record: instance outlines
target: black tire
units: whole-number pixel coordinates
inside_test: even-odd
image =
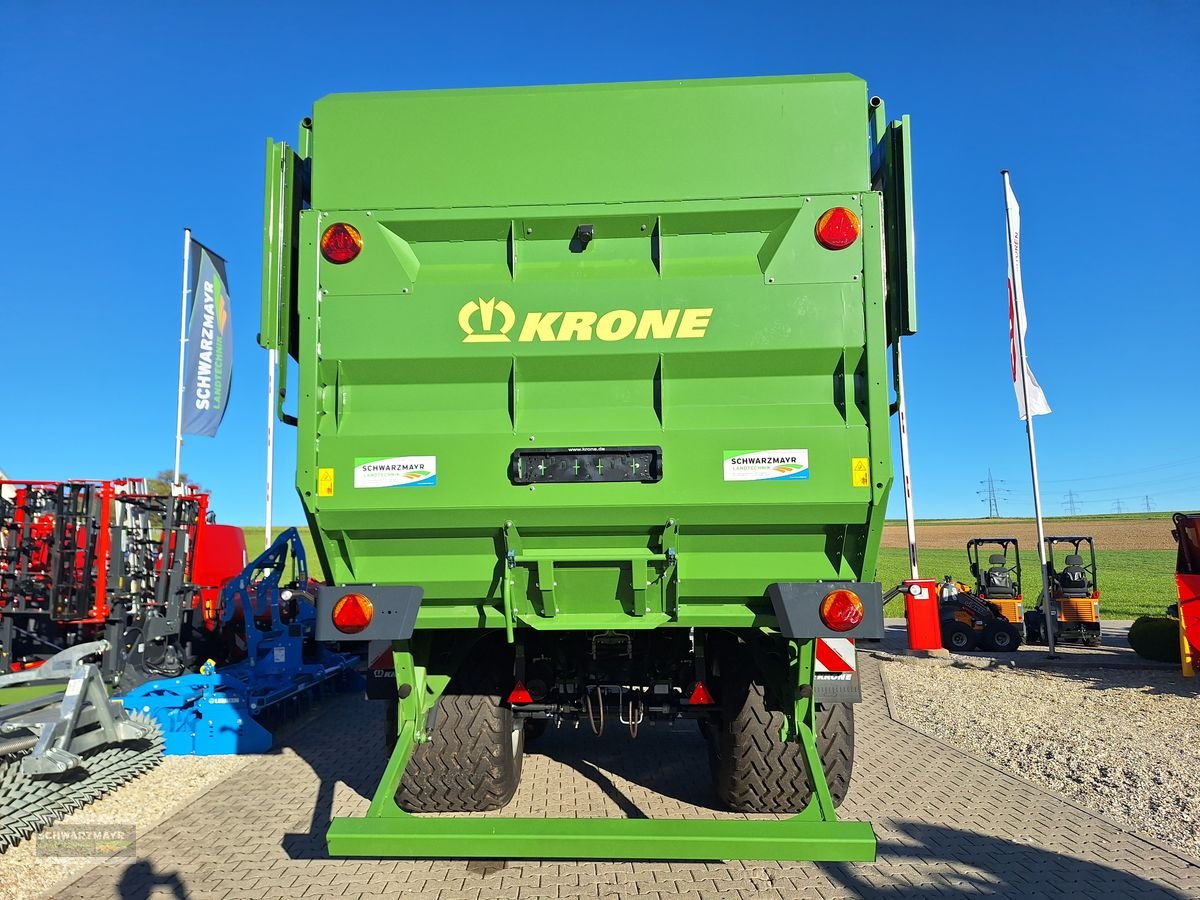
[[[972,627],[958,620],[949,620],[941,622],[941,634],[943,646],[947,649],[956,652],[965,652],[976,649],[980,637]]]
[[[550,719],[541,718],[537,719],[525,719],[524,728],[525,733],[524,738],[526,744],[539,738],[546,732],[550,723]]]
[[[402,810],[417,813],[447,812],[456,813],[481,812],[500,809],[512,800],[520,779],[526,730],[505,703],[496,676],[499,670],[490,674],[478,668],[455,676],[438,702],[429,741],[415,747],[395,799]]]
[[[735,812],[788,814],[800,812],[809,804],[812,794],[801,745],[779,740],[786,717],[763,684],[745,673],[731,672],[722,681],[724,721],[709,743],[718,798]],[[830,704],[818,707],[816,721],[818,751],[835,806],[842,802],[848,790],[853,766],[854,733],[852,704]]]
[[[981,644],[985,650],[995,652],[1015,652],[1021,644],[1020,632],[1010,622],[998,621],[985,626],[981,639]]]
[[[850,703],[836,703],[817,707],[817,744],[832,798],[835,806],[840,806],[848,793],[852,774],[854,757],[854,705]]]

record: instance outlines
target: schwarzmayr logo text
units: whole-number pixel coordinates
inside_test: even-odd
[[[592,311],[539,311],[526,313],[515,340],[519,342],[608,341],[704,338],[713,308],[674,308],[641,310],[617,309],[602,314]],[[458,322],[465,335],[463,343],[488,343],[511,342],[510,332],[516,327],[517,314],[509,303],[503,300],[481,298],[465,304],[459,311]]]
[[[760,455],[756,456],[743,456],[735,457],[730,460],[731,464],[742,465],[765,464],[773,465],[778,464],[795,464],[799,462],[798,458],[794,456],[779,456]]]
[[[219,283],[214,287],[214,281],[205,281],[203,285],[204,294],[201,311],[202,317],[194,403],[197,410],[206,410],[210,408],[220,409],[222,402],[222,374],[224,366],[224,350],[223,341],[214,339],[214,333],[219,334],[224,327],[225,311]]]

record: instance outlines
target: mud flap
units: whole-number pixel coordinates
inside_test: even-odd
[[[813,679],[813,699],[817,704],[840,703],[857,703],[862,701],[862,694],[858,673],[816,673]]]

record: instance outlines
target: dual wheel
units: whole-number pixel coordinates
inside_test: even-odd
[[[418,813],[482,812],[501,808],[511,800],[520,781],[526,729],[503,700],[501,677],[508,677],[508,667],[496,666],[490,674],[485,666],[475,665],[456,676],[440,699],[431,720],[431,740],[415,747],[396,796],[396,803],[406,811]],[[779,739],[787,723],[782,706],[752,664],[730,666],[721,681],[719,714],[702,723],[717,797],[734,812],[795,814],[808,806],[813,794],[801,745]],[[840,804],[848,790],[853,763],[854,743],[853,705],[833,704],[817,707],[817,746],[834,804]],[[389,747],[396,739],[396,706],[390,706],[386,734]]]

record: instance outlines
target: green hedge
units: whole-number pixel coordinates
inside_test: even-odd
[[[1164,662],[1180,663],[1179,630],[1179,619],[1165,616],[1142,616],[1135,620],[1129,630],[1128,641],[1137,654],[1144,658]]]

